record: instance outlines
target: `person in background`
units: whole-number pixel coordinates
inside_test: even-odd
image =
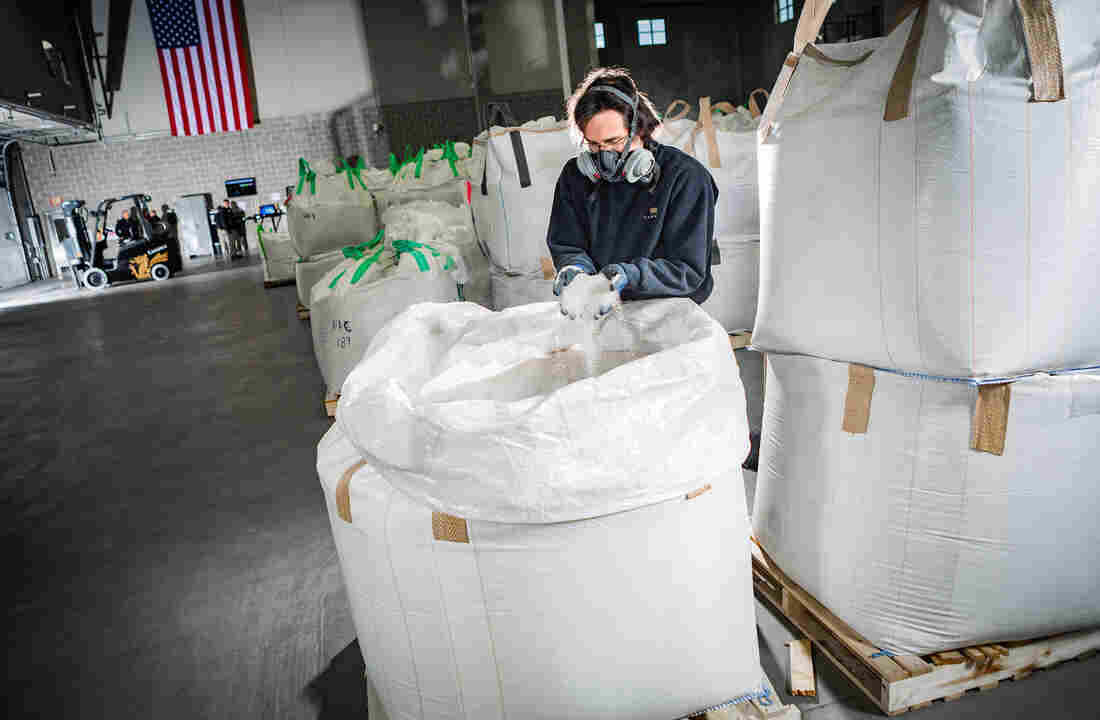
[[[243,246],[244,214],[227,197],[216,214],[215,223],[223,235],[223,249],[228,251],[232,259],[243,257],[242,244]]]
[[[179,237],[178,231],[179,219],[175,212],[174,212],[167,203],[161,205],[161,218],[167,230],[168,236],[170,240],[178,241]]]
[[[114,229],[114,233],[118,239],[120,244],[125,244],[135,238],[134,227],[134,221],[131,219],[129,210],[123,210],[120,217],[116,222]]]
[[[717,186],[707,169],[696,159],[674,148],[660,144],[652,137],[661,123],[650,99],[638,89],[628,70],[616,68],[598,68],[590,72],[566,104],[573,135],[583,144],[577,157],[565,163],[557,184],[546,242],[557,270],[553,291],[558,296],[579,274],[604,274],[611,290],[619,291],[623,301],[684,296],[702,304],[713,288],[711,269]],[[613,309],[602,305],[596,314],[599,318]]]

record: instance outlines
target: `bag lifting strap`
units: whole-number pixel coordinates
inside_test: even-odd
[[[520,187],[525,188],[531,185],[530,172],[526,154],[518,124],[512,116],[506,106],[498,103],[489,103],[487,108],[488,114],[487,120],[488,128],[486,139],[486,157],[481,184],[481,194],[487,197],[487,177],[488,155],[491,145],[491,129],[498,118],[504,127],[513,128],[509,134],[515,158]]]
[[[758,138],[761,143],[767,139],[790,82],[791,77],[806,46],[814,42],[822,26],[834,0],[805,0],[795,32],[794,49],[786,58],[770,94],[759,125]]]

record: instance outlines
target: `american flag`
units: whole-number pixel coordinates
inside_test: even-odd
[[[147,0],[169,113],[172,135],[191,135],[238,130],[254,126],[256,114],[250,82],[249,59],[245,51],[240,7],[237,0]]]

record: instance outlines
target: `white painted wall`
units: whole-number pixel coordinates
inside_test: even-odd
[[[361,4],[358,0],[244,0],[244,5],[258,99],[260,120],[331,111],[348,105],[373,91]],[[147,6],[142,0],[137,0],[133,5],[124,65],[122,88],[116,95],[113,118],[104,120],[104,136],[112,136],[170,130],[170,126]],[[107,0],[94,0],[96,28],[106,28]],[[100,39],[102,52],[110,39],[105,36]]]

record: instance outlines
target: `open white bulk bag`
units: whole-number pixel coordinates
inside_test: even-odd
[[[727,235],[716,237],[720,262],[711,266],[713,290],[701,307],[705,310],[729,332],[753,328],[757,304],[760,248],[759,236]]]
[[[719,479],[743,460],[748,449],[742,389],[726,332],[691,300],[671,299],[626,303],[596,329],[596,377],[586,377],[582,351],[559,352],[591,338],[590,325],[565,319],[555,303],[527,305],[496,313],[470,303],[414,305],[380,332],[344,385],[336,420],[381,473],[414,498],[468,517],[505,522],[556,522],[606,514],[672,498]]]
[[[1031,376],[1004,386],[982,386],[917,378],[812,358],[769,354],[763,435],[753,518],[755,536],[780,569],[874,645],[896,652],[918,654],[1042,636],[1100,623],[1100,484],[1100,371]],[[985,447],[1003,421],[1003,456],[970,449],[973,443]],[[856,416],[862,416],[865,427],[851,426]]]
[[[304,308],[309,308],[312,289],[332,268],[344,261],[345,257],[341,250],[336,250],[313,258],[301,259],[295,264],[295,275],[299,302]]]
[[[411,305],[421,302],[447,302],[457,300],[457,287],[452,272],[457,267],[450,248],[439,250],[431,246],[410,241],[382,242],[380,232],[373,242],[343,250],[345,259],[329,271],[312,289],[310,307],[310,323],[316,357],[328,392],[339,392],[346,377],[358,362],[380,328]]]
[[[369,240],[378,231],[374,200],[363,175],[369,171],[361,163],[354,167],[342,160],[336,160],[336,171],[330,174],[318,174],[303,160],[299,160],[299,182],[295,193],[287,205],[287,219],[292,241],[299,256],[309,257]]]
[[[964,9],[981,4],[932,0],[913,12],[885,39],[802,49],[790,55],[765,114],[759,153],[762,219],[761,299],[753,341],[760,348],[813,355],[946,377],[1003,378],[1040,370],[1086,367],[1100,362],[1100,314],[1096,306],[1100,281],[1100,59],[1100,13],[1095,0],[1067,0],[1039,5],[1024,18],[1012,0],[987,0],[983,19]]]
[[[263,261],[263,275],[265,285],[288,283],[295,280],[295,266],[298,260],[298,256],[291,242],[289,233],[266,230],[261,225],[257,224],[257,244]]]
[[[528,718],[534,720],[629,718],[639,720],[671,720],[759,690],[761,679],[748,554],[746,511],[735,464],[711,490],[588,520],[543,524],[512,524],[452,517],[419,502],[373,469],[336,424],[318,446],[318,468],[367,675],[387,717],[427,720]]]
[[[746,540],[747,521],[738,467],[748,446],[740,384],[725,333],[690,301],[680,299],[629,303],[600,330],[598,374],[589,377],[582,352],[569,344],[586,325],[563,319],[555,304],[530,305],[496,313],[469,303],[417,304],[385,326],[344,385],[335,425],[318,446],[318,464],[368,675],[390,718],[677,718],[754,690],[760,679]]]
[[[451,253],[457,265],[451,272],[459,292],[459,298],[491,308],[491,291],[488,258],[479,243],[473,227],[470,207],[464,204],[457,206],[444,202],[428,200],[391,206],[382,217],[386,230],[386,238],[389,243],[404,241],[427,244],[441,250],[445,248]]]
[[[487,146],[486,160],[480,188],[474,183],[471,202],[478,233],[489,252],[491,263],[500,270],[515,274],[538,272],[542,258],[550,256],[546,241],[556,185],[561,172],[567,162],[577,154],[578,148],[571,138],[568,123],[546,117],[517,127],[492,127],[478,136],[473,142]]]
[[[548,277],[542,272],[520,275],[506,274],[494,268],[490,272],[492,290],[493,310],[503,310],[520,305],[543,302],[557,302],[558,298],[553,293],[553,277]]]

